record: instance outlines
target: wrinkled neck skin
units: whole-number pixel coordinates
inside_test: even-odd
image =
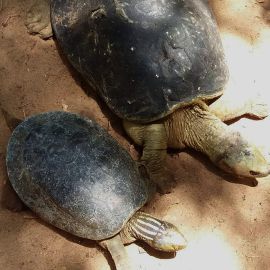
[[[202,104],[191,106],[179,109],[173,113],[165,120],[164,124],[168,138],[168,147],[181,149],[187,147],[191,147],[198,151],[206,153],[211,159],[214,159],[221,154],[223,151],[220,146],[223,141],[227,139],[230,133],[228,130],[228,126],[219,119],[213,115],[209,113],[206,105]]]
[[[149,215],[143,212],[139,211],[135,213],[125,226],[120,233],[123,243],[128,244],[133,242],[137,240],[142,240],[148,242],[146,243],[152,242],[154,237],[158,232],[156,230],[153,235],[153,233],[148,231],[148,229],[144,229],[142,224],[149,223],[149,221],[144,222],[146,221],[144,220],[148,220]]]
[[[168,139],[168,147],[179,148],[190,147],[204,153],[219,167],[228,172],[239,176],[248,177],[263,177],[269,174],[270,171],[270,167],[266,159],[258,148],[245,139],[242,134],[225,124],[218,118],[210,113],[208,109],[208,106],[203,103],[198,103],[198,104],[180,109],[171,114],[167,119],[166,117],[164,124]]]

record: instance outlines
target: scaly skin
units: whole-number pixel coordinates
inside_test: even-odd
[[[226,171],[239,176],[250,177],[264,177],[270,173],[270,168],[267,161],[257,147],[245,139],[241,134],[225,124],[217,117],[210,113],[208,107],[203,102],[198,102],[197,104],[180,109],[174,112],[162,121],[152,124],[140,124],[124,121],[124,127],[129,136],[138,144],[143,146],[143,152],[142,159],[148,168],[152,180],[156,182],[164,194],[169,191],[164,170],[165,166],[166,152],[165,146],[172,148],[182,149],[186,147],[190,147],[206,154],[217,166]],[[151,134],[155,135],[151,140]]]
[[[147,125],[134,123],[128,121],[124,121],[123,124],[125,129],[127,133],[133,140],[137,144],[143,146],[143,153],[141,158],[141,162],[146,166],[150,175],[150,179],[156,184],[158,188],[161,193],[166,193],[171,190],[173,181],[168,179],[165,169],[165,162],[167,154],[167,142],[168,140],[165,128],[163,123],[156,123]]]
[[[50,0],[36,0],[27,13],[26,21],[25,23],[29,33],[34,34],[38,34],[42,39],[46,39],[51,38],[53,34],[50,19]]]

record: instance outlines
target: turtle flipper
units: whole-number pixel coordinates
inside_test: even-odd
[[[110,253],[114,261],[116,268],[116,270],[126,270],[128,269],[133,270],[134,268],[130,262],[128,258],[128,256],[119,234],[118,234],[112,238],[104,240],[98,243],[102,246],[102,247],[107,249]]]
[[[150,175],[150,179],[157,184],[158,188],[161,193],[169,193],[173,186],[174,182],[172,178],[166,170],[167,144],[167,138],[166,131],[164,127],[163,123],[146,124],[139,124],[131,122],[124,121],[124,127],[126,131],[136,144],[143,146],[143,153],[141,158],[141,162],[146,166]]]
[[[52,29],[50,19],[50,0],[36,0],[34,4],[27,13],[27,16],[25,24],[28,29],[29,33],[33,34],[37,34],[43,39],[47,39],[53,36]]]
[[[253,95],[255,96],[236,98],[231,91],[226,91],[223,95],[209,106],[209,109],[212,113],[223,121],[228,121],[244,115],[246,114],[259,119],[266,118],[269,114],[269,106],[259,94]]]

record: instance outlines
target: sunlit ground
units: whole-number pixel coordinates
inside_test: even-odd
[[[200,232],[194,235],[187,248],[181,252],[178,252],[173,259],[167,260],[165,265],[163,262],[165,260],[159,260],[149,256],[148,254],[143,252],[137,253],[135,246],[129,248],[129,251],[135,253],[132,258],[139,268],[137,269],[153,269],[162,270],[165,266],[167,270],[168,269],[184,269],[193,270],[204,269],[237,270],[241,269],[241,263],[240,263],[236,253],[231,247],[231,245],[226,239],[223,233],[219,231],[209,231],[205,228],[201,228]]]

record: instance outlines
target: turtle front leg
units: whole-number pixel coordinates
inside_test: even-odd
[[[223,121],[228,121],[244,115],[246,114],[256,118],[261,119],[267,117],[269,113],[269,105],[265,102],[261,96],[257,94],[252,97],[248,96],[247,97],[243,96],[235,97],[231,91],[227,91],[219,98],[216,101],[209,105],[210,112],[219,118]]]
[[[167,193],[171,191],[172,186],[173,182],[170,178],[165,168],[167,152],[167,138],[166,131],[164,127],[163,123],[146,124],[139,124],[131,122],[124,121],[124,127],[127,133],[133,140],[137,144],[143,146],[143,153],[141,158],[141,162],[146,166],[148,171],[150,175],[150,179],[157,184],[158,188],[161,193]]]
[[[43,39],[47,39],[53,36],[52,29],[50,19],[50,0],[36,0],[32,7],[30,9],[27,13],[27,15],[25,24],[28,29],[29,33],[33,34],[37,34]]]
[[[120,235],[119,234],[109,239],[104,240],[99,242],[100,246],[101,246],[109,251],[115,264],[116,268],[116,270],[125,270],[129,269],[133,270],[134,268],[130,262],[126,251],[121,239]]]
[[[193,148],[206,154],[217,166],[226,171],[239,176],[250,177],[262,177],[267,176],[270,172],[270,167],[267,161],[259,149],[252,143],[247,140],[242,134],[231,127],[223,123],[220,119],[209,112],[207,106],[203,104],[199,104],[187,107],[176,111],[164,123],[167,130],[168,138],[168,147],[181,148],[184,146]]]

